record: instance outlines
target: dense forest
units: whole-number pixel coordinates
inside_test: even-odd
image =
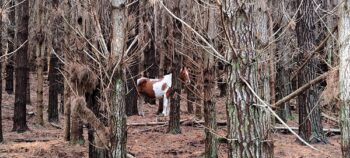
[[[226,157],[232,158],[309,157],[332,158],[339,157],[350,158],[350,0],[0,0],[0,157],[61,157],[118,158],[151,157],[203,157],[207,158]]]

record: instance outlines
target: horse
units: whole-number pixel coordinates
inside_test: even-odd
[[[144,116],[143,105],[143,96],[141,95],[145,95],[151,98],[156,98],[158,99],[163,98],[163,109],[162,113],[164,116],[168,116],[170,111],[170,107],[169,104],[170,100],[169,99],[171,91],[172,81],[172,75],[171,73],[166,75],[162,78],[156,79],[152,79],[144,77],[137,79],[137,90],[139,98],[138,108],[139,114],[139,115]],[[190,84],[190,79],[188,69],[184,67],[180,69],[180,73],[179,76],[180,80],[186,84]]]

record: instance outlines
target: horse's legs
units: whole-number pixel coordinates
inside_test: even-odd
[[[171,99],[167,98],[168,102],[167,103],[167,109],[166,113],[167,111],[167,116],[169,116],[170,112],[170,107],[171,109],[170,104],[170,100]]]
[[[143,106],[144,102],[144,96],[140,95],[139,94],[137,107],[138,109],[138,113],[140,116],[144,116]]]
[[[163,110],[162,114],[165,116],[167,116],[167,112],[168,100],[165,94],[163,97]]]

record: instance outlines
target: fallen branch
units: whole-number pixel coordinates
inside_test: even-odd
[[[330,70],[332,71],[327,71],[329,72],[324,73],[316,78],[312,80],[308,83],[299,88],[292,93],[276,102],[276,103],[270,106],[274,109],[275,109],[275,108],[280,106],[284,103],[292,99],[309,88],[313,85],[318,83],[322,81],[333,71],[335,70]]]
[[[127,123],[127,126],[149,126],[160,125],[164,125],[169,123],[167,122],[146,122],[142,123]],[[184,123],[185,122],[191,120],[189,119],[182,119],[184,120],[180,120],[180,124]]]
[[[304,144],[313,149],[317,151],[321,151],[319,150],[307,142],[296,133],[281,119],[273,110],[266,102],[259,97],[247,81],[241,76],[240,77],[240,78],[246,85],[254,95],[264,106],[267,110],[271,112],[274,117],[275,115],[275,118],[279,121],[294,135]]]
[[[58,129],[62,129],[62,127],[61,127],[57,124],[52,122],[48,122],[51,123],[49,124]]]
[[[325,132],[328,132],[340,134],[340,129],[328,128],[323,128],[324,133]],[[275,130],[289,130],[285,127],[275,126],[277,127],[274,127]],[[289,128],[296,131],[300,128],[297,127],[291,127]]]
[[[142,123],[127,123],[127,126],[148,126],[165,125],[169,123],[167,122],[144,122]],[[196,121],[192,119],[182,119],[184,120],[180,120],[180,124],[186,126],[190,126],[196,124],[202,124],[206,123],[202,120],[200,121]],[[227,125],[227,122],[224,120],[219,120],[221,121],[217,121],[217,125],[219,126],[223,126]]]
[[[334,122],[339,123],[339,120],[324,113],[321,113],[322,116]]]
[[[32,139],[31,138],[25,139],[20,138],[18,139],[14,139],[13,142],[21,143],[22,142],[29,142],[27,143],[36,142],[47,142],[55,139],[51,138],[53,139],[44,138],[40,138]]]

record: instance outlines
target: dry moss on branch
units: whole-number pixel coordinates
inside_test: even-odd
[[[92,92],[96,87],[98,84],[98,79],[95,73],[86,65],[81,64],[77,63],[69,63],[68,65],[68,69],[69,79],[73,86],[74,85],[75,85],[79,93],[83,93],[81,94],[88,93],[92,93]]]

